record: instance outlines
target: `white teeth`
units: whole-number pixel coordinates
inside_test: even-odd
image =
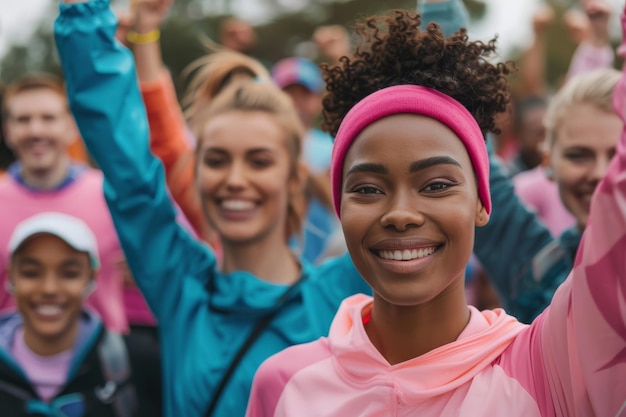
[[[430,248],[425,248],[409,250],[408,249],[402,250],[397,250],[393,251],[387,250],[378,251],[378,256],[384,259],[401,261],[405,261],[422,258],[430,255],[435,252],[436,248],[434,247],[428,247]]]
[[[221,207],[227,210],[236,211],[243,211],[250,210],[254,208],[254,203],[250,201],[242,200],[222,200]]]
[[[38,306],[36,309],[37,313],[42,315],[49,316],[53,316],[57,314],[61,313],[62,309],[59,306],[55,305],[46,305],[42,306]]]

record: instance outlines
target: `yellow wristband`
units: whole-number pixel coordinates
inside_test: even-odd
[[[156,29],[146,33],[138,33],[134,31],[129,31],[127,35],[127,39],[129,43],[136,44],[136,45],[153,43],[160,39],[160,30]]]

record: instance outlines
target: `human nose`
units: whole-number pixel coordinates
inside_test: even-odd
[[[40,118],[32,117],[27,123],[26,129],[29,135],[34,136],[38,136],[42,135],[45,131],[45,124]]]
[[[423,213],[420,212],[417,199],[412,196],[410,192],[402,192],[390,199],[389,207],[381,218],[381,223],[384,228],[392,228],[398,231],[404,231],[412,227],[418,227],[424,224],[425,219]]]
[[[591,180],[595,182],[599,182],[601,180],[606,176],[611,160],[611,158],[607,156],[599,156],[596,160],[590,174]]]
[[[229,188],[234,189],[243,188],[246,182],[247,172],[243,164],[238,162],[231,164],[231,165],[226,178],[226,183]]]
[[[57,277],[52,273],[46,273],[42,280],[41,290],[45,294],[54,294],[58,291],[59,287]]]

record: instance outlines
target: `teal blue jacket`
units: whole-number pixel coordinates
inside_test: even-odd
[[[555,238],[535,214],[527,209],[515,194],[514,187],[511,180],[505,173],[501,163],[497,157],[490,153],[490,187],[493,210],[487,225],[476,229],[474,252],[494,285],[507,312],[523,322],[529,323],[549,305],[557,288],[567,277],[572,269],[576,253],[582,233],[576,228],[568,229],[559,239]]]
[[[272,309],[288,287],[267,283],[246,272],[223,274],[218,270],[215,254],[208,247],[197,241],[175,222],[176,214],[168,196],[162,164],[150,153],[148,123],[138,86],[132,54],[113,39],[117,21],[106,0],[94,0],[87,3],[60,6],[61,13],[55,24],[55,36],[66,80],[70,106],[90,154],[105,174],[104,191],[127,260],[140,288],[159,323],[164,385],[164,415],[172,417],[199,417],[203,415],[225,370],[260,316]],[[288,346],[311,341],[327,334],[332,319],[342,299],[354,293],[371,293],[347,255],[330,261],[318,267],[303,264],[302,283],[242,360],[226,388],[215,411],[214,416],[243,416],[254,372],[263,360]]]

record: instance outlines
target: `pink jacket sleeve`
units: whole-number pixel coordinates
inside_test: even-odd
[[[579,247],[574,267],[568,278],[555,294],[550,306],[512,345],[504,364],[535,397],[543,416],[626,416],[626,130],[624,130],[607,175],[599,185],[593,198],[589,220]],[[624,75],[614,94],[615,112],[625,120],[626,75]],[[623,25],[626,32],[626,20],[622,18]]]

